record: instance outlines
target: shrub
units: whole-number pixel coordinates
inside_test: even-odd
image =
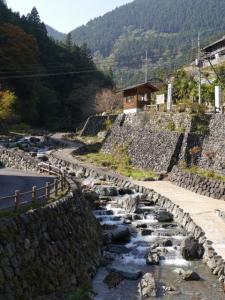
[[[14,125],[10,127],[10,131],[20,132],[22,133],[26,133],[30,132],[31,129],[29,125],[25,123],[20,123],[15,125]]]
[[[104,122],[105,128],[107,131],[110,130],[113,124],[113,121],[112,120],[108,118],[105,122],[105,124]]]
[[[176,129],[175,123],[173,121],[169,121],[167,125],[166,124],[166,129],[170,131],[175,131]]]

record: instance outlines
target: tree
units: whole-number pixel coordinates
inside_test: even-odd
[[[14,108],[16,100],[17,100],[15,94],[12,92],[8,90],[0,92],[0,120],[9,120],[14,114]]]
[[[116,111],[117,110],[122,108],[123,100],[122,93],[119,93],[108,89],[104,89],[103,91],[97,94],[96,99],[96,112],[102,113],[103,112],[107,112],[112,113]]]
[[[65,43],[66,49],[70,52],[72,52],[72,49],[73,45],[71,33],[68,33],[66,37],[66,42]]]
[[[27,20],[35,24],[41,24],[41,20],[38,12],[36,8],[37,7],[33,7],[33,9],[32,9],[30,14],[27,15]]]

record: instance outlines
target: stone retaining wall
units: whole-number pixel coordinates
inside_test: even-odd
[[[99,264],[101,253],[101,241],[102,241],[100,225],[94,217],[86,201],[75,188],[70,195],[54,203],[19,216],[7,219],[0,219],[0,299],[9,300],[27,300],[36,299],[37,296],[46,296],[53,293],[74,289],[83,283],[87,283],[94,275]]]
[[[115,122],[102,148],[103,151],[107,153],[113,153],[117,147],[123,147],[130,159],[133,165],[145,169],[151,169],[160,172],[166,172],[171,170],[173,165],[178,161],[183,139],[183,134],[178,132],[162,129],[157,122],[156,120],[154,127],[151,119],[145,123],[144,115],[140,113],[135,115],[120,115]]]
[[[8,218],[0,218],[0,300],[27,300],[36,299],[37,296],[45,296],[54,293],[74,289],[83,283],[87,283],[94,275],[99,264],[101,255],[102,237],[101,228],[98,221],[94,217],[88,204],[80,192],[76,184],[68,177],[71,189],[69,194],[58,201],[44,207],[30,211],[19,216]],[[38,171],[38,161],[30,156],[20,152],[1,149],[0,154],[0,161],[6,166],[26,170]]]
[[[186,172],[175,166],[172,171],[170,175],[170,180],[177,185],[184,188],[196,193],[213,198],[225,200],[225,182],[219,180],[211,179],[200,176],[199,175]]]
[[[217,114],[213,114],[211,118],[209,125],[209,133],[205,138],[203,142],[202,149],[202,155],[199,164],[200,167],[206,169],[211,169],[223,175],[225,175],[225,115]]]
[[[152,201],[164,208],[169,212],[173,214],[175,222],[184,227],[189,234],[199,241],[203,245],[204,249],[204,261],[211,270],[213,274],[218,276],[220,280],[224,282],[225,278],[225,266],[224,259],[216,253],[213,247],[213,243],[207,239],[203,230],[199,226],[195,224],[190,215],[184,211],[179,206],[175,204],[169,199],[159,194],[153,190],[134,184],[126,178],[105,172],[82,165],[69,163],[69,162],[52,157],[52,162],[58,166],[62,165],[64,167],[73,172],[78,176],[86,178],[106,179],[108,181],[112,181],[116,185],[120,187],[135,189],[137,193],[138,192],[146,194],[148,201]]]
[[[117,116],[115,115],[110,115],[108,116],[93,116],[89,117],[80,135],[83,136],[93,136],[97,135],[100,131],[102,131],[106,130],[106,123],[108,120],[112,122],[112,123],[116,120]]]
[[[39,171],[39,167],[38,166],[40,162],[38,159],[34,158],[20,150],[8,150],[4,148],[0,148],[0,163],[6,167],[12,168],[25,171],[28,170],[33,172],[37,172]]]
[[[87,205],[86,201],[78,191],[55,203],[40,209],[35,210],[17,217],[5,220],[0,219],[0,283],[1,298],[7,300],[20,299],[27,300],[34,299],[33,295],[38,295],[55,292],[59,289],[69,289],[71,285],[75,287],[88,280],[94,274],[100,259],[101,237],[101,231],[98,223],[93,216]],[[175,221],[186,229],[188,233],[196,238],[203,246],[205,251],[204,256],[204,260],[214,274],[219,276],[220,280],[224,280],[225,268],[223,257],[218,256],[213,247],[212,242],[208,241],[202,229],[196,225],[189,214],[184,211],[167,198],[162,196],[154,191],[134,184],[126,178],[81,165],[77,163],[75,164],[62,160],[53,156],[49,159],[55,166],[60,167],[75,175],[80,178],[88,178],[105,179],[120,187],[135,189],[138,192],[148,195],[148,200],[154,202],[173,214]]]

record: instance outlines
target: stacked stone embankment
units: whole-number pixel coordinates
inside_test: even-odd
[[[0,299],[10,300],[21,299],[25,300],[36,299],[37,296],[45,296],[57,292],[73,289],[91,280],[95,273],[100,261],[102,240],[101,231],[99,224],[92,214],[87,202],[79,193],[75,186],[71,194],[54,203],[33,211],[28,212],[19,216],[7,219],[0,219]]]
[[[0,265],[1,297],[6,300],[17,299],[35,299],[34,296],[50,294],[58,290],[65,290],[78,286],[87,281],[94,275],[100,260],[102,240],[100,225],[94,217],[86,201],[78,189],[74,185],[71,189],[71,194],[60,200],[44,207],[13,218],[0,220]],[[192,220],[191,216],[167,198],[150,189],[134,184],[126,178],[81,165],[61,160],[55,157],[49,157],[52,164],[65,170],[75,178],[93,178],[112,182],[116,186],[127,189],[133,189],[137,192],[144,193],[150,202],[154,202],[172,214],[176,222],[184,227],[188,233],[196,239],[204,247],[204,260],[214,274],[219,276],[222,282],[225,277],[225,267],[223,258],[215,252],[212,242],[208,241],[203,230]]]
[[[70,191],[66,196],[53,203],[37,209],[31,210],[18,216],[0,219],[0,299],[9,300],[26,300],[35,299],[39,296],[46,296],[51,293],[66,291],[77,287],[91,280],[95,273],[101,257],[102,235],[100,225],[93,215],[88,203],[81,193],[77,185],[68,177],[67,179],[70,185]],[[0,161],[4,165],[18,169],[37,171],[38,167],[37,160],[32,158],[25,154],[1,149]]]
[[[6,150],[8,149],[2,147],[1,149],[0,147],[0,164],[1,164],[5,167],[7,167],[25,171],[28,170],[34,172],[40,171],[39,170],[39,165],[40,161],[39,160],[32,157],[28,154],[24,153],[23,151],[17,150]]]
[[[225,175],[225,115],[217,114],[213,114],[211,118],[209,125],[209,133],[204,139],[202,147],[202,153],[201,158],[199,162],[199,166],[202,168],[207,169],[211,169],[223,175]]]
[[[178,161],[184,137],[184,133],[180,133],[179,129],[185,130],[189,125],[189,119],[182,118],[183,115],[172,115],[168,114],[162,116],[159,114],[146,116],[146,113],[141,113],[134,115],[120,115],[115,122],[102,148],[105,153],[113,153],[117,147],[123,147],[130,159],[133,165],[145,169],[152,169],[158,172],[166,172],[171,170],[173,165]]]
[[[218,199],[225,200],[225,182],[220,180],[212,179],[203,177],[197,174],[194,174],[183,170],[176,166],[175,166],[170,174],[170,180],[177,185],[184,188],[196,193],[213,198]]]
[[[196,239],[202,245],[204,250],[204,254],[203,259],[214,275],[217,275],[222,283],[225,279],[225,267],[224,258],[217,254],[217,253],[213,247],[213,242],[208,240],[206,235],[202,228],[197,225],[193,220],[189,213],[185,212],[182,208],[175,204],[169,199],[163,196],[151,189],[146,188],[142,186],[134,184],[126,178],[119,176],[110,174],[101,170],[93,169],[77,163],[75,164],[62,160],[56,158],[52,158],[52,162],[57,165],[61,165],[66,168],[72,172],[77,176],[82,176],[82,178],[89,178],[102,179],[113,182],[117,186],[127,189],[133,189],[137,192],[145,194],[148,201],[153,202],[158,205],[165,209],[169,212],[174,216],[174,221],[184,227],[188,234]]]

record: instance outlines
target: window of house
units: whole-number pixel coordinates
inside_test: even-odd
[[[133,102],[134,100],[134,96],[127,96],[126,98],[126,102],[129,103]]]

